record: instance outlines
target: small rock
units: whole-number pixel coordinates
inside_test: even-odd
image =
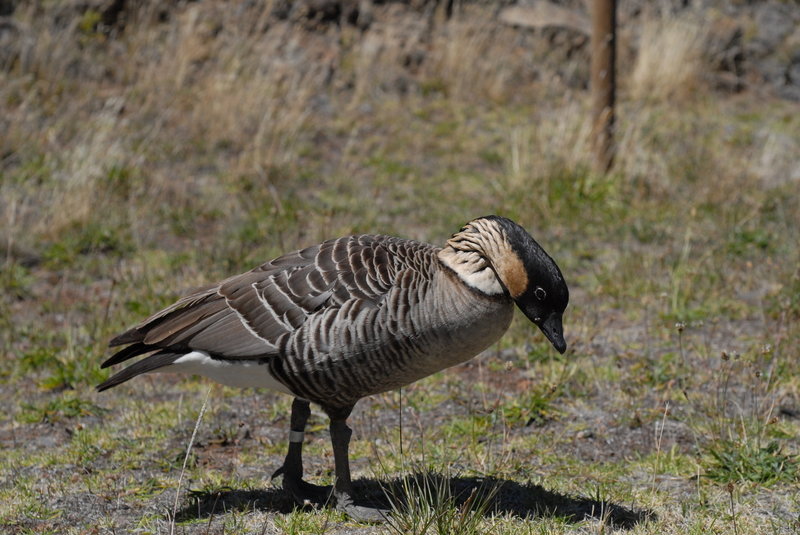
[[[744,57],[742,43],[744,32],[739,22],[734,17],[720,17],[712,22],[707,39],[706,48],[710,64],[714,70],[733,74],[737,77],[742,75],[742,64]]]
[[[12,15],[15,9],[17,4],[17,0],[0,0],[0,16],[8,16]]]
[[[792,407],[785,405],[779,406],[779,415],[792,419],[800,418],[800,408]]]
[[[510,6],[501,10],[498,15],[498,20],[508,25],[532,28],[543,28],[548,27],[567,28],[588,36],[591,32],[591,25],[589,17],[585,14],[579,11],[567,8],[548,2],[541,2],[528,6]]]
[[[787,82],[792,85],[800,86],[800,55],[799,53],[787,70]]]
[[[756,29],[756,41],[762,45],[762,50],[768,53],[774,51],[777,46],[793,31],[796,25],[797,10],[792,9],[792,7],[785,3],[768,2],[757,4],[757,10],[755,15]]]
[[[786,66],[774,56],[765,58],[759,62],[759,68],[765,80],[777,87],[785,86],[786,76]]]

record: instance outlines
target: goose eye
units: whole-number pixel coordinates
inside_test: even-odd
[[[539,287],[538,287],[534,290],[534,294],[537,299],[541,301],[545,299],[546,297],[546,292],[543,288]]]

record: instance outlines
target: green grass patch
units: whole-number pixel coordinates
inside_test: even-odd
[[[745,442],[721,441],[708,446],[710,461],[704,475],[715,482],[724,483],[751,482],[765,485],[769,485],[781,482],[786,483],[794,483],[798,482],[800,474],[798,467],[799,460],[797,456],[784,453],[779,441],[771,441],[766,446]]]
[[[97,405],[91,401],[77,397],[73,394],[64,394],[44,404],[36,404],[24,403],[21,405],[22,411],[17,415],[17,420],[23,423],[54,423],[66,420],[79,418],[85,416],[99,416],[109,411]]]

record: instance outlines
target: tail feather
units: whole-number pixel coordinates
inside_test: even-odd
[[[170,365],[183,355],[182,353],[176,353],[165,350],[151,355],[137,362],[118,372],[108,379],[96,387],[98,392],[104,391],[127,381],[138,375],[153,371],[159,368]],[[125,358],[130,358],[131,355]]]
[[[109,347],[113,347],[121,345],[134,343],[143,341],[145,334],[137,327],[128,330],[113,338],[109,343]]]
[[[218,285],[212,285],[197,289],[194,293],[182,298],[172,305],[154,314],[136,326],[114,337],[109,343],[110,347],[141,342],[149,335],[152,337],[152,331],[162,326],[165,322],[170,323],[175,320],[184,319],[184,322],[189,321],[197,315],[208,314],[207,310],[211,308],[214,312],[221,308],[225,308],[225,300],[217,293]],[[173,334],[177,329],[171,326],[168,334]]]
[[[139,343],[135,343],[117,352],[101,364],[101,368],[106,368],[124,361],[139,355],[157,350],[157,347],[147,345],[140,342]]]

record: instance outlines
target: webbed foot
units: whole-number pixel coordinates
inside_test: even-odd
[[[299,476],[294,477],[286,474],[285,467],[282,466],[272,474],[271,478],[275,478],[279,476],[283,476],[282,486],[284,490],[290,494],[297,505],[311,505],[315,507],[321,507],[329,503],[332,490],[332,486],[321,486],[312,484],[305,481]]]

